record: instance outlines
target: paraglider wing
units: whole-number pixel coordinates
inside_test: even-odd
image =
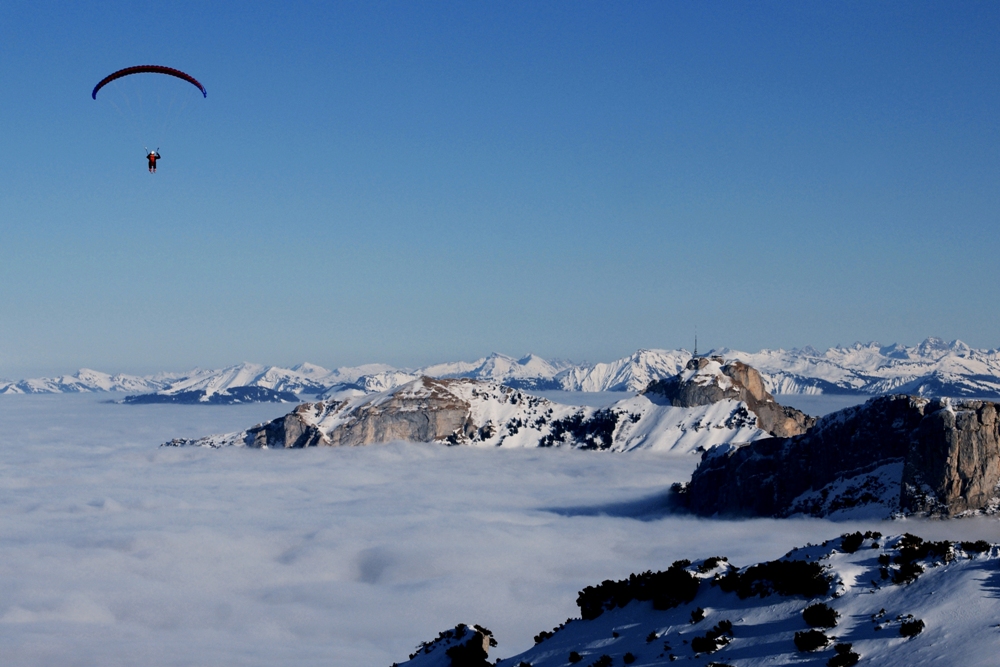
[[[154,65],[141,65],[125,68],[117,71],[109,75],[100,81],[95,87],[92,93],[92,98],[96,100],[96,96],[99,90],[110,82],[125,76],[142,73],[158,73],[173,76],[184,80],[196,86],[203,94],[207,99],[207,92],[203,85],[195,78],[179,70],[169,67]]]

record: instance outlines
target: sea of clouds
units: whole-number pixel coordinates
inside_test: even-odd
[[[288,412],[288,405],[210,406],[119,406],[92,395],[0,396],[0,644],[6,665],[297,665],[387,665],[404,660],[416,644],[461,621],[491,627],[501,643],[492,656],[509,656],[530,646],[534,635],[578,614],[575,595],[582,587],[642,570],[665,568],[675,559],[725,555],[739,565],[777,557],[796,545],[818,542],[869,524],[803,520],[701,520],[670,514],[664,507],[669,484],[687,479],[698,458],[637,452],[624,454],[559,450],[490,450],[405,443],[368,447],[278,451],[159,448],[166,439],[235,430]],[[933,538],[1000,540],[1000,524],[994,518],[944,522],[905,521],[876,524],[884,532],[912,531]]]

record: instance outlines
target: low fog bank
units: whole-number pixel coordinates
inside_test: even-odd
[[[935,538],[1000,540],[1000,524],[994,520],[873,524],[802,520],[706,521],[668,514],[663,507],[666,488],[687,479],[698,457],[549,450],[491,450],[398,443],[375,447],[276,451],[157,448],[164,439],[237,429],[287,411],[288,406],[119,406],[94,396],[0,397],[0,420],[5,436],[0,447],[0,637],[7,663],[25,665],[384,665],[405,659],[415,645],[462,620],[491,627],[501,643],[494,655],[511,655],[531,645],[533,635],[578,614],[574,598],[581,587],[641,570],[664,568],[676,559],[724,555],[739,565],[779,556],[795,545],[820,541],[857,528],[919,532]]]
[[[795,408],[807,414],[819,417],[849,407],[861,404],[874,397],[869,395],[820,394],[816,395],[798,394],[778,394],[773,397],[780,404]]]

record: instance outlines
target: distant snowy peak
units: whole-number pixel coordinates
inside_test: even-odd
[[[176,394],[194,391],[199,391],[209,395],[227,391],[237,387],[257,387],[280,392],[303,393],[316,394],[326,389],[325,379],[330,376],[330,372],[317,366],[310,365],[305,372],[271,366],[267,367],[257,364],[243,363],[222,369],[207,371],[196,370],[186,377],[177,379],[166,389],[159,393]]]
[[[763,350],[757,353],[724,350],[716,352],[727,358],[737,359],[759,369],[772,393],[842,393],[876,395],[905,392],[934,396],[1000,398],[1000,350],[973,349],[960,340],[948,342],[938,338],[928,338],[917,346],[909,347],[898,345],[883,346],[876,342],[831,348],[822,354],[811,348],[792,350]]]
[[[518,359],[497,353],[473,362],[463,362],[439,364],[425,367],[416,372],[420,375],[441,378],[469,378],[500,381],[511,384],[519,380],[552,380],[561,371],[569,367],[569,364],[561,362],[550,362],[532,354]]]
[[[53,378],[28,379],[16,382],[0,382],[0,394],[103,392],[120,392],[132,394],[158,393],[166,396],[187,395],[196,392],[206,398],[239,389],[247,396],[256,395],[241,388],[259,388],[282,394],[319,394],[336,383],[354,382],[368,375],[396,371],[386,364],[369,364],[357,367],[344,367],[331,371],[320,366],[306,363],[287,368],[245,362],[220,369],[196,369],[183,373],[163,373],[142,377],[126,375],[111,375],[83,368],[77,374]]]
[[[80,393],[93,392],[147,392],[159,390],[165,386],[163,382],[150,378],[119,374],[111,375],[89,369],[80,369],[76,374],[53,378],[42,378],[22,380],[17,382],[0,382],[0,394]]]
[[[563,389],[571,391],[642,391],[653,381],[674,376],[684,368],[692,354],[685,350],[653,350],[641,349],[631,356],[608,363],[599,363],[592,366],[571,368],[561,373],[557,379]]]
[[[384,392],[411,382],[421,376],[404,371],[392,370],[387,370],[376,373],[361,376],[352,381],[339,382],[327,388],[316,396],[321,399],[337,398],[341,399],[359,395]]]
[[[99,391],[180,393],[203,390],[208,395],[242,386],[260,387],[275,391],[343,398],[358,392],[370,393],[389,390],[423,376],[439,378],[467,378],[493,381],[526,391],[559,390],[594,392],[608,391],[641,392],[654,381],[673,377],[683,370],[693,353],[683,350],[642,349],[627,357],[606,363],[576,365],[567,362],[547,360],[532,354],[517,358],[495,353],[472,362],[455,362],[436,364],[413,370],[376,363],[330,370],[306,362],[290,368],[245,363],[222,369],[160,374],[143,377],[105,374],[84,369],[72,376],[0,382],[0,394]],[[745,363],[759,370],[767,390],[773,394],[805,394],[838,393],[872,395],[905,391],[934,396],[1000,398],[1000,350],[974,349],[962,342],[930,338],[915,346],[888,345],[872,342],[830,348],[823,353],[809,346],[790,350],[763,350],[753,353],[724,348],[711,354]]]
[[[354,391],[373,393],[388,391],[423,377],[446,379],[466,378],[499,382],[515,389],[534,390],[557,389],[563,388],[555,376],[570,366],[567,362],[549,362],[531,353],[519,359],[496,353],[472,362],[456,362],[432,365],[413,371],[386,369],[379,372],[362,375],[355,380],[335,383],[317,397],[322,398],[346,398]]]

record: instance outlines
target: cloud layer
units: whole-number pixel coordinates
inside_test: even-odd
[[[642,570],[662,568],[677,558],[725,554],[738,565],[778,556],[794,546],[828,538],[859,526],[818,521],[707,521],[668,515],[661,506],[668,484],[688,478],[695,457],[549,450],[485,450],[399,443],[384,446],[297,451],[193,450],[155,447],[168,438],[237,429],[284,412],[285,406],[124,406],[101,403],[93,395],[3,397],[0,414],[5,436],[0,451],[0,638],[11,664],[146,665],[226,664],[231,665],[388,664],[404,659],[416,644],[461,621],[482,623],[493,630],[501,643],[494,655],[510,655],[531,646],[533,635],[577,614],[575,594],[584,586]],[[919,526],[925,537],[1000,539],[996,521],[963,521]],[[891,530],[917,529],[912,521]]]

